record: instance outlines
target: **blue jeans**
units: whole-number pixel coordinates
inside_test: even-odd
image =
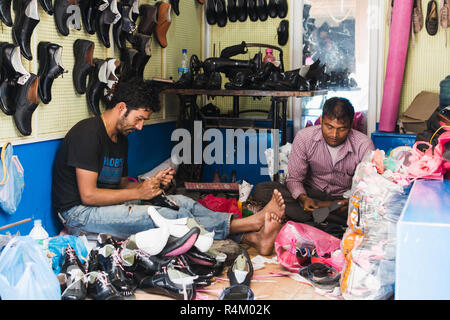
[[[63,222],[71,235],[79,235],[82,233],[102,233],[109,234],[120,239],[125,239],[133,234],[153,228],[157,228],[147,211],[150,205],[129,204],[125,203],[123,204],[107,206],[90,206],[78,205],[60,213],[64,221]],[[230,213],[215,212],[206,208],[195,200],[182,195],[169,195],[167,196],[177,203],[180,207],[178,211],[163,207],[154,206],[160,215],[167,219],[175,219],[188,217],[193,218],[209,232],[214,231],[215,233],[214,240],[224,240],[229,236],[230,224],[233,217]],[[236,235],[238,238],[232,240],[240,241],[240,235]]]

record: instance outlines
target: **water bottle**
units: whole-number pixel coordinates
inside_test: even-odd
[[[30,232],[29,235],[30,236],[34,239],[41,243],[42,243],[49,238],[49,236],[45,229],[42,226],[42,222],[40,219],[36,219],[35,221],[34,219],[34,226]]]
[[[182,49],[182,59],[180,65],[180,66],[178,69],[178,77],[181,78],[181,76],[189,71],[188,65],[189,65],[187,53],[187,49]]]

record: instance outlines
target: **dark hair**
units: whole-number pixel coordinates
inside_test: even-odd
[[[146,81],[138,77],[122,80],[120,79],[114,86],[112,90],[112,95],[110,100],[105,102],[105,109],[113,109],[118,103],[123,102],[126,104],[128,111],[143,108],[147,110],[151,110],[153,112],[158,112],[160,108],[159,103],[155,103],[155,94],[157,95],[147,81]]]
[[[322,117],[326,117],[330,119],[335,119],[339,121],[349,121],[350,124],[352,124],[355,112],[353,106],[349,100],[345,98],[341,97],[332,97],[325,101],[323,106]]]

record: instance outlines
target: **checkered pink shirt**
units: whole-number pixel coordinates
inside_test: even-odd
[[[352,129],[342,147],[338,153],[335,165],[332,164],[332,159],[325,140],[322,135],[321,125],[304,128],[296,134],[292,147],[288,162],[288,176],[286,184],[293,198],[296,199],[301,194],[306,193],[304,186],[305,185],[333,196],[342,196],[343,193],[351,188],[352,178],[357,165],[359,164],[366,153],[370,150],[375,150],[373,143],[366,135],[356,130]]]

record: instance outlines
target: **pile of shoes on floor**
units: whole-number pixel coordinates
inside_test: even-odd
[[[69,244],[65,249],[64,261],[58,276],[61,286],[61,296],[63,300],[82,300],[88,298],[99,300],[120,300],[135,299],[135,290],[139,289],[147,293],[161,295],[180,300],[191,300],[196,298],[196,289],[209,285],[222,273],[227,262],[227,254],[212,248],[214,232],[208,232],[192,218],[167,220],[155,212],[153,217],[155,222],[159,227],[131,235],[127,239],[120,241],[107,234],[98,234],[95,246],[90,251],[84,265]],[[251,262],[245,250],[245,255],[241,254],[237,257],[231,268],[230,287],[250,280],[252,272],[250,272]],[[224,293],[219,299],[226,299],[233,298],[236,294],[235,290],[242,290],[233,288]],[[247,295],[237,294],[238,298],[246,299]]]

